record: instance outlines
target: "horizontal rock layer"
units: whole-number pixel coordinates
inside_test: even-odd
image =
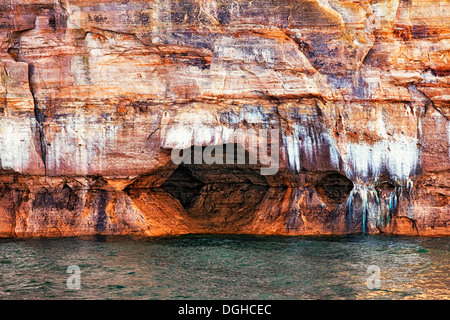
[[[336,0],[229,1],[219,0],[122,1],[116,0],[0,0],[0,237],[67,236],[93,234],[131,234],[155,236],[188,233],[240,233],[297,235],[307,234],[382,233],[437,236],[450,234],[450,2],[431,0],[340,1]],[[258,143],[271,140],[268,149],[279,157],[274,175],[262,174],[268,163],[222,164],[175,164],[171,157],[173,150],[193,151],[211,145],[243,149],[247,158],[259,156]],[[260,134],[271,131],[276,140]],[[252,143],[238,140],[247,135]]]

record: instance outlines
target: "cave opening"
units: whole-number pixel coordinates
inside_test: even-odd
[[[231,163],[225,159],[227,155],[223,154],[224,159],[218,163],[207,164],[203,160],[201,163],[193,161],[195,147],[191,147],[186,154],[190,157],[192,161],[186,161],[179,165],[160,187],[178,201],[186,211],[189,216],[206,225],[212,230],[223,229],[236,230],[253,219],[253,214],[266,195],[270,187],[265,176],[260,174],[261,166],[257,163],[250,163],[251,156],[248,151],[243,152],[245,158],[242,164],[237,161]],[[243,151],[242,146],[234,144],[235,155],[239,150]],[[227,145],[223,145],[224,150]]]
[[[182,164],[181,164],[163,184],[161,188],[168,193],[178,200],[184,209],[189,210],[193,205],[195,201],[194,201],[199,195],[201,191],[206,184],[194,176],[189,168]]]
[[[338,205],[344,202],[347,198],[352,190],[354,186],[352,181],[345,176],[337,172],[327,173],[322,179],[320,179],[317,184],[316,189],[323,202],[329,205]]]

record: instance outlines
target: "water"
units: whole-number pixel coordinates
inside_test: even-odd
[[[235,236],[191,235],[167,238],[104,237],[14,240],[0,240],[0,299],[450,299],[449,284],[450,238],[423,238],[383,236],[287,237]],[[77,265],[81,271],[81,290],[68,290],[66,283],[68,277],[67,268],[71,265]],[[372,290],[367,287],[367,267],[374,264],[380,268],[381,288]]]

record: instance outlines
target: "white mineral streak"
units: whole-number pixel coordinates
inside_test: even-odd
[[[283,135],[283,142],[286,147],[288,158],[289,164],[291,169],[297,171],[297,172],[301,170],[300,163],[300,145],[298,139],[294,134],[291,135]]]
[[[288,161],[291,169],[299,172],[301,168],[301,160],[305,160],[305,166],[309,168],[316,167],[320,159],[329,155],[330,159],[330,169],[339,170],[340,156],[339,152],[333,139],[330,139],[329,135],[325,132],[316,132],[308,127],[308,122],[302,123],[297,122],[292,125],[292,132],[289,134],[283,134],[283,142],[286,147]]]
[[[19,172],[23,172],[28,166],[29,159],[31,150],[34,150],[33,137],[31,129],[33,127],[32,118],[24,118],[21,120],[5,117],[0,122],[0,168],[7,170],[13,170]]]
[[[117,136],[119,127],[110,121],[96,118],[91,118],[81,115],[76,115],[65,118],[64,125],[60,126],[60,130],[56,131],[52,143],[47,145],[47,170],[52,174],[57,174],[66,168],[75,168],[77,174],[83,175],[90,174],[98,168],[105,168],[109,149],[112,150],[117,141]]]
[[[252,133],[251,129],[244,130],[236,125],[245,120],[248,124],[254,124],[265,125],[265,116],[261,109],[256,107],[244,107],[239,114],[235,115],[231,113],[228,116],[226,126],[220,123],[217,116],[206,110],[186,111],[180,111],[173,117],[167,114],[163,118],[161,122],[161,147],[169,149],[184,149],[196,145],[206,146],[207,145],[216,145],[234,142],[239,142],[241,135],[248,132]],[[258,135],[258,130],[255,129],[253,133]]]
[[[193,127],[191,126],[186,126],[182,124],[178,124],[175,126],[170,126],[169,128],[163,127],[163,132],[162,134],[163,138],[162,147],[170,149],[184,149],[189,147],[192,145]]]
[[[362,181],[375,180],[381,174],[386,171],[393,180],[400,182],[406,182],[410,175],[414,173],[417,168],[419,159],[419,151],[417,147],[417,139],[404,136],[396,136],[391,140],[381,140],[371,145],[362,142],[356,143],[347,143],[347,163],[345,163],[345,170],[348,177]]]
[[[223,128],[218,125],[215,117],[208,111],[204,110],[197,110],[196,112],[186,111],[179,111],[176,115],[172,116],[167,113],[164,116],[161,122],[161,147],[169,149],[183,149],[191,147],[193,145],[204,145],[216,143],[216,144],[221,143],[222,137],[216,134]]]

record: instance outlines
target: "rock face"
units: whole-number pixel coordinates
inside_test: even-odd
[[[0,237],[65,236],[103,234],[162,235],[192,233],[311,234],[378,233],[437,236],[450,234],[450,2],[446,0],[232,0],[99,0],[0,0]],[[242,149],[246,159],[257,157],[255,163],[173,163],[173,150],[191,151],[198,147],[203,153],[209,145]],[[259,158],[256,144],[239,142],[242,135],[259,142],[270,140],[260,133],[273,130],[268,149],[279,155],[276,174],[261,174],[266,164]]]

